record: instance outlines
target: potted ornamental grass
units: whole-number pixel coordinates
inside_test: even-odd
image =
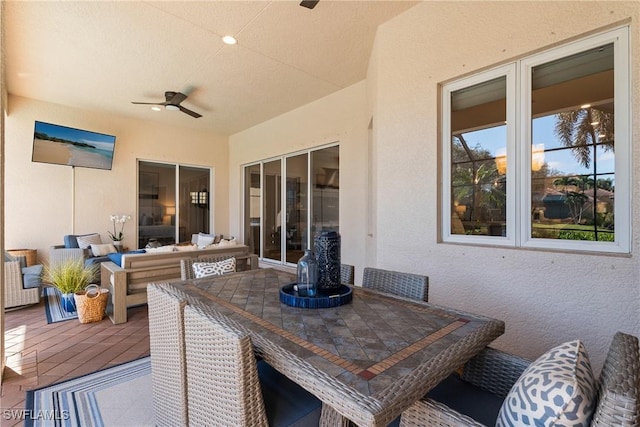
[[[64,310],[68,312],[76,311],[76,307],[74,297],[75,292],[82,290],[92,282],[97,272],[97,265],[90,265],[86,266],[83,259],[77,258],[73,259],[68,259],[59,263],[53,264],[47,264],[44,269],[44,280],[58,289],[62,295],[61,300],[61,304]]]

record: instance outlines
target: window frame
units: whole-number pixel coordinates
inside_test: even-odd
[[[451,218],[453,213],[451,209],[451,198],[452,194],[451,187],[451,114],[443,114],[443,145],[447,144],[443,150],[443,162],[442,166],[443,174],[442,203],[444,209],[442,234],[445,241],[449,242],[487,244],[502,246],[514,246],[515,224],[508,219],[515,218],[515,187],[514,183],[515,175],[513,168],[507,167],[507,195],[506,212],[507,224],[506,237],[499,236],[463,235],[451,233]],[[515,104],[507,102],[515,95],[515,86],[513,82],[516,77],[516,69],[515,64],[507,64],[454,82],[443,87],[442,107],[444,112],[451,112],[451,96],[455,91],[501,77],[506,77],[506,94],[507,100],[506,110],[507,159],[515,155],[515,135],[513,123],[516,117]]]
[[[594,35],[528,56],[512,62],[441,85],[442,130],[441,135],[442,161],[441,174],[441,241],[449,243],[459,243],[537,249],[630,254],[631,248],[631,174],[631,81],[629,38],[629,27],[625,26]],[[532,142],[531,87],[531,71],[536,66],[606,44],[614,45],[615,176],[616,193],[626,196],[614,199],[615,217],[615,238],[614,242],[548,239],[531,237],[532,229],[531,214],[531,146]],[[506,75],[507,81],[507,178],[506,237],[451,234],[451,181],[452,177],[451,162],[451,96],[454,91]]]

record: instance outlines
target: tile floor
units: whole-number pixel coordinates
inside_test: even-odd
[[[51,324],[47,324],[43,301],[41,303],[5,313],[5,354],[7,362],[1,387],[0,402],[0,426],[22,426],[23,422],[14,410],[25,409],[25,391],[69,379],[110,366],[133,360],[149,354],[149,339],[147,305],[128,309],[128,323],[113,325],[107,317],[99,322],[82,324],[76,319]]]

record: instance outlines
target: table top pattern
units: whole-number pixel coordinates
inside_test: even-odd
[[[447,309],[430,304],[392,296],[354,286],[352,303],[333,308],[313,309],[293,307],[280,303],[279,288],[295,279],[295,275],[272,269],[260,269],[246,272],[189,281],[175,284],[188,294],[209,305],[255,334],[254,344],[263,339],[280,348],[293,364],[306,367],[347,389],[347,399],[353,395],[367,407],[363,410],[374,419],[383,406],[398,404],[399,384],[413,382],[406,377],[416,376],[416,370],[427,376],[428,370],[417,369],[430,364],[433,359],[444,357],[445,353],[465,341],[464,346],[471,348],[470,355],[448,356],[465,360],[505,331],[503,322]],[[441,372],[444,377],[460,363],[452,360],[445,363],[447,372]],[[481,335],[480,342],[466,345],[467,337]],[[340,399],[332,403],[340,413]],[[392,417],[390,413],[380,419]],[[425,385],[425,390],[432,387]]]

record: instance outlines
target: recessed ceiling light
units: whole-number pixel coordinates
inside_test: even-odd
[[[153,110],[156,111],[161,111],[161,107],[157,106],[154,106],[150,108]]]
[[[579,107],[582,109],[586,109],[591,107],[591,104],[584,104]]]
[[[226,44],[231,45],[233,45],[237,43],[237,39],[234,37],[230,35],[227,35],[222,37],[222,41]]]

